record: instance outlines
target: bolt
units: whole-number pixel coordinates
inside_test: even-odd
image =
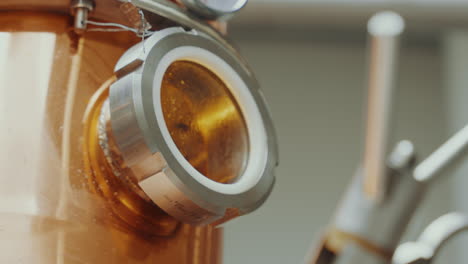
[[[74,21],[74,28],[76,33],[78,34],[82,34],[85,30],[87,25],[88,15],[94,8],[95,4],[93,0],[73,0],[71,3],[71,11],[75,18]]]

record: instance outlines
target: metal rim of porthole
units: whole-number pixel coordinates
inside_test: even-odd
[[[195,30],[186,31],[181,28],[169,28],[155,33],[142,44],[137,45],[127,51],[118,62],[116,71],[136,60],[143,61],[142,66],[114,83],[110,89],[110,119],[112,127],[112,134],[126,163],[130,167],[153,155],[159,154],[163,159],[165,164],[160,171],[140,179],[138,184],[150,199],[169,214],[182,221],[194,224],[206,224],[248,213],[259,207],[267,198],[274,184],[273,169],[278,163],[277,143],[272,121],[257,81],[244,62],[218,42]],[[162,76],[171,63],[179,60],[188,60],[202,65],[213,72],[226,83],[241,109],[247,125],[249,144],[248,162],[243,173],[234,183],[219,183],[200,174],[181,154],[171,137],[162,114],[160,93]]]

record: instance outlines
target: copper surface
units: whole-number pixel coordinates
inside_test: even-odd
[[[176,61],[170,65],[165,74],[162,82],[161,97],[163,114],[170,134],[178,148],[187,161],[206,177],[221,183],[228,183],[233,181],[243,173],[248,157],[248,151],[249,145],[246,125],[241,111],[236,101],[223,81],[208,69],[196,63],[188,61]]]
[[[120,212],[118,207],[113,206],[123,191],[118,188],[114,198],[109,198],[90,188],[91,175],[86,171],[83,156],[83,116],[91,97],[102,83],[113,74],[112,70],[117,60],[125,50],[138,41],[131,33],[87,33],[81,38],[76,37],[70,30],[71,17],[47,13],[9,12],[0,14],[0,31],[10,33],[0,33],[0,178],[0,263],[32,263],[39,264],[62,263],[122,263],[129,264],[152,263],[219,263],[221,256],[221,230],[210,227],[198,228],[182,225],[171,232],[160,235],[148,232],[150,223],[137,220],[131,224],[122,220],[115,212]],[[1,1],[0,9],[4,9],[5,2],[17,7],[24,7],[28,1],[10,1]],[[42,1],[43,5],[64,5],[61,0]],[[145,211],[138,208],[134,211],[147,216]],[[108,184],[109,192],[115,187]],[[29,1],[36,4],[40,1]]]
[[[387,250],[376,245],[370,241],[354,234],[336,229],[331,229],[328,233],[324,244],[324,248],[337,255],[344,250],[347,244],[352,243],[356,244],[361,247],[369,251],[386,259],[391,260],[392,253]]]
[[[109,21],[126,25],[137,28],[141,25],[141,19],[137,9],[126,1],[114,0],[93,0],[96,4],[94,10],[89,15],[91,20]],[[25,11],[44,12],[56,13],[64,15],[70,15],[72,11],[70,7],[71,0],[0,0],[0,12]],[[157,16],[150,16],[152,22],[153,21],[162,24],[169,23],[164,19]]]

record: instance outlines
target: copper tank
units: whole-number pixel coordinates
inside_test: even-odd
[[[0,263],[33,263],[37,264],[66,263],[139,263],[195,263],[208,264],[221,262],[222,229],[210,227],[197,227],[181,224],[162,212],[142,202],[123,199],[125,192],[103,178],[98,180],[89,175],[89,168],[86,164],[83,147],[92,143],[82,133],[86,130],[85,111],[94,93],[112,75],[114,65],[123,52],[140,40],[130,33],[87,32],[80,36],[73,32],[68,0],[39,1],[33,0],[7,0],[0,3],[0,191]],[[101,0],[97,4],[93,19],[127,24],[131,23],[117,0]],[[116,194],[111,197],[94,187],[97,181],[107,182],[106,192]]]

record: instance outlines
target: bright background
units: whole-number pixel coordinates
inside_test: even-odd
[[[227,224],[225,231],[225,264],[253,263],[284,264],[303,263],[304,258],[318,236],[325,228],[361,157],[364,107],[366,85],[366,21],[375,11],[389,9],[400,11],[407,20],[408,31],[403,40],[399,69],[399,88],[395,110],[397,118],[396,139],[411,139],[416,147],[420,161],[454,132],[468,122],[468,33],[463,32],[468,22],[468,1],[441,0],[385,1],[320,0],[315,1],[283,0],[252,0],[241,14],[234,19],[230,27],[231,35],[256,72],[270,106],[278,132],[280,149],[280,166],[276,171],[277,183],[269,200],[258,211]],[[463,168],[445,176],[433,189],[413,220],[404,240],[415,239],[424,227],[436,217],[456,209],[468,212],[466,188],[468,184],[468,168]],[[463,263],[463,241],[458,238],[443,251],[438,263]]]

